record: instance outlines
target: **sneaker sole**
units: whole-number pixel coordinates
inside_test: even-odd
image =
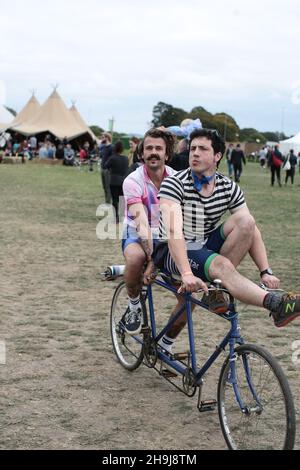
[[[212,313],[221,314],[225,314],[228,310],[228,308],[220,307],[221,308],[212,309],[214,310],[210,309],[210,310]]]
[[[282,322],[276,324],[275,322],[275,325],[276,327],[280,328],[285,326],[299,316],[300,316],[300,312],[298,312],[298,313],[288,318]]]
[[[129,335],[131,336],[140,334],[142,329],[142,326],[140,326],[137,330],[133,331],[129,331],[125,328],[127,327],[124,327],[125,332]]]

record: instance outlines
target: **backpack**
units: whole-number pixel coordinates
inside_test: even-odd
[[[291,154],[289,154],[285,161],[283,166],[282,167],[283,170],[287,171],[291,170],[290,155]]]
[[[272,165],[276,168],[277,168],[281,167],[282,163],[282,160],[278,157],[276,155],[273,151],[272,153]]]

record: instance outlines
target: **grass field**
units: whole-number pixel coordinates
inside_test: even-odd
[[[217,416],[198,416],[195,408],[186,399],[146,368],[141,368],[134,376],[129,374],[118,366],[113,356],[108,328],[109,306],[115,284],[98,282],[97,275],[105,265],[123,263],[119,240],[96,240],[96,208],[103,200],[99,173],[58,166],[37,165],[29,162],[25,165],[0,165],[0,268],[0,341],[5,341],[7,353],[6,365],[0,365],[1,394],[0,399],[0,449],[47,449],[78,448],[83,449],[170,448],[224,448],[224,441],[220,433]],[[249,207],[262,232],[267,246],[271,267],[281,279],[284,288],[300,291],[300,175],[296,174],[295,187],[270,188],[270,173],[249,162],[242,177],[241,186],[245,192]],[[247,340],[265,345],[279,360],[289,378],[299,416],[300,365],[292,363],[292,342],[300,339],[299,320],[280,330],[276,329],[266,314],[245,305],[242,309],[241,323]],[[245,259],[240,271],[258,282],[258,274],[250,259]],[[213,376],[209,386],[212,391],[216,381]],[[300,449],[300,439],[298,435],[296,448]],[[157,413],[153,413],[153,405],[159,408]],[[214,316],[207,327],[213,327]],[[170,408],[171,401],[177,408]],[[162,442],[161,435],[168,437]],[[133,393],[137,399],[132,403]],[[169,435],[170,427],[175,431]]]

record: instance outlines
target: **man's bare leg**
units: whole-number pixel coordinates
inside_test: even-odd
[[[130,335],[140,334],[142,324],[142,307],[140,301],[140,293],[142,285],[143,271],[146,256],[144,251],[138,243],[132,243],[125,248],[124,253],[126,265],[124,275],[129,301],[127,310],[124,318],[125,322],[125,331]]]
[[[220,255],[214,258],[209,268],[209,274],[212,279],[216,279],[219,278],[222,282],[223,286],[237,299],[246,304],[263,307],[263,302],[267,292],[237,272],[234,266],[230,260]]]
[[[124,278],[128,295],[131,298],[135,298],[139,296],[142,286],[142,278],[143,270],[146,258],[145,253],[140,244],[136,243],[132,243],[125,248],[124,253],[126,267],[125,269]]]
[[[232,268],[239,265],[242,260],[249,251],[252,245],[255,228],[255,222],[252,216],[247,214],[241,214],[237,213],[229,217],[223,226],[224,234],[226,239],[220,252],[226,258],[231,261]],[[187,321],[186,312],[185,312],[172,327],[167,334],[170,339],[175,339],[185,326]],[[246,288],[252,290],[253,286],[258,289],[256,294],[260,296],[259,306],[261,306],[265,295],[265,292],[254,284],[242,277],[234,270],[239,277],[235,277],[235,282],[243,283],[243,278],[247,281],[244,289]],[[184,300],[181,296],[177,296],[177,304],[171,314],[171,318],[175,315],[183,304]],[[213,269],[211,276],[212,279],[220,278],[222,277],[216,273],[220,273],[220,269]],[[231,291],[223,282],[224,287]],[[192,310],[196,306],[192,304]],[[248,283],[252,285],[250,287]]]
[[[223,226],[224,234],[226,239],[219,253],[228,259],[229,259],[236,268],[251,248],[255,231],[255,222],[253,218],[250,214],[239,213],[239,212],[229,217]]]

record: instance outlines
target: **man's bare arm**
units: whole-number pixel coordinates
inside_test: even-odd
[[[181,208],[179,204],[173,201],[167,199],[161,198],[160,203],[160,208],[162,215],[163,222],[165,227],[168,240],[169,251],[182,277],[182,286],[179,291],[182,292],[185,290],[188,292],[194,292],[200,289],[204,289],[207,293],[208,290],[206,284],[199,278],[193,275],[189,262],[187,254],[186,244],[183,233],[183,221]]]
[[[141,240],[142,247],[146,254],[148,260],[150,260],[153,249],[152,235],[147,216],[145,206],[141,203],[137,203],[130,205],[128,209],[130,214],[134,219],[136,225],[136,229],[139,236]]]
[[[252,245],[249,251],[251,257],[258,268],[260,272],[266,269],[270,266],[268,259],[265,245],[263,241],[261,233],[256,225]],[[270,288],[277,289],[280,284],[280,280],[276,276],[272,276],[265,274],[262,278],[263,283]]]

